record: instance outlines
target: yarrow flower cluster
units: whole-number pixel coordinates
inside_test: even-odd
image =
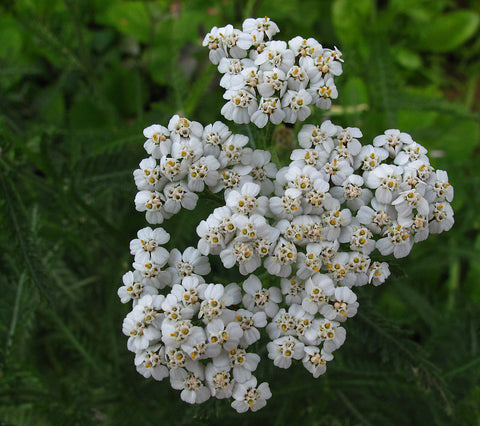
[[[368,145],[361,145],[362,132],[357,128],[343,128],[327,120],[320,124],[305,124],[298,132],[299,148],[292,151],[289,165],[278,170],[269,152],[248,147],[249,137],[233,133],[222,121],[204,126],[175,114],[166,127],[155,124],[144,129],[146,157],[133,173],[138,192],[135,198],[136,210],[145,212],[148,224],[159,225],[183,209],[194,210],[200,193],[221,194],[224,204],[197,224],[198,245],[181,250],[163,248],[171,237],[162,227],[141,229],[129,245],[134,261],[117,293],[123,303],[132,303],[132,310],[123,321],[123,333],[128,336],[127,349],[135,353],[135,365],[140,375],[158,380],[169,379],[171,386],[181,391],[180,398],[189,404],[201,403],[212,397],[232,400],[231,406],[239,412],[262,409],[271,395],[268,383],[259,383],[254,375],[261,358],[252,348],[266,342],[268,356],[279,369],[301,364],[317,379],[347,338],[343,322],[356,315],[359,305],[354,288],[370,284],[378,287],[390,276],[388,263],[381,258],[392,254],[396,259],[407,256],[414,245],[432,234],[449,230],[453,224],[453,190],[446,172],[431,167],[426,149],[400,130],[390,128]],[[333,86],[333,76],[341,74],[340,51],[324,49],[314,39],[295,38],[288,43],[270,40],[279,27],[267,18],[245,20],[242,32],[229,26],[211,31],[203,42],[210,48],[210,58],[224,74],[221,83],[233,97],[246,96],[255,108],[235,106],[236,100],[230,101],[221,112],[238,123],[252,122],[261,128],[269,120],[273,123],[302,121],[310,114],[285,112],[292,99],[302,93],[305,105],[326,106],[312,95],[318,84]],[[225,269],[238,268],[239,282],[221,283],[209,279],[210,263],[217,256]],[[271,113],[263,113],[268,102]]]
[[[283,122],[292,124],[306,119],[311,113],[310,105],[314,105],[322,109],[330,108],[332,99],[337,99],[338,93],[334,81],[335,77],[343,74],[341,52],[336,48],[332,49],[324,48],[319,42],[312,38],[305,39],[298,36],[287,42],[279,40],[272,40],[273,36],[279,32],[278,26],[267,17],[255,19],[251,18],[245,20],[240,31],[231,25],[221,28],[214,27],[204,38],[203,45],[208,46],[210,62],[218,66],[218,71],[223,74],[219,85],[226,89],[224,96],[227,102],[220,111],[224,117],[237,123],[253,123],[262,129],[269,121],[275,125]]]

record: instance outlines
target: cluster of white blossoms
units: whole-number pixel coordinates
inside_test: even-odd
[[[332,99],[336,99],[338,94],[334,81],[334,77],[342,74],[342,64],[341,53],[337,48],[333,49],[324,48],[319,42],[312,38],[305,39],[298,36],[287,42],[279,40],[272,40],[273,36],[279,32],[278,26],[267,17],[255,19],[251,18],[244,20],[241,31],[230,25],[221,28],[213,27],[203,40],[203,45],[208,46],[210,60],[223,75],[220,81],[220,86],[226,89],[224,97],[227,101],[221,111],[223,116],[237,123],[253,123],[262,129],[269,121],[275,125],[283,122],[292,124],[306,119],[311,113],[310,105],[314,105],[322,109],[330,109]]]
[[[221,195],[224,203],[197,225],[198,244],[183,251],[163,248],[171,237],[162,227],[141,229],[129,247],[134,258],[133,269],[125,274],[118,294],[122,302],[133,304],[123,323],[123,332],[128,337],[127,348],[134,353],[137,372],[157,380],[169,379],[171,386],[181,391],[181,399],[189,403],[201,403],[212,397],[232,400],[231,406],[239,412],[261,409],[272,395],[267,382],[259,384],[254,374],[261,359],[253,349],[264,343],[275,366],[286,369],[295,364],[303,365],[315,378],[325,373],[327,364],[345,341],[346,333],[343,323],[356,314],[359,306],[354,289],[359,286],[383,284],[391,272],[383,256],[406,257],[415,243],[425,240],[431,234],[449,230],[454,222],[451,202],[454,194],[446,172],[431,167],[425,148],[397,129],[390,129],[367,145],[361,145],[361,129],[334,125],[329,119],[319,125],[305,124],[298,132],[299,149],[292,151],[289,165],[278,170],[267,151],[248,148],[249,137],[232,133],[225,124],[218,122],[205,126],[175,114],[166,127],[156,124],[145,129],[145,150],[149,155],[133,173],[139,191],[135,198],[136,210],[146,212],[146,221],[153,225],[160,224],[182,209],[194,210],[200,193]],[[279,30],[268,18],[245,20],[243,32],[227,27],[213,30],[208,36],[211,60],[220,64],[230,56],[242,61],[251,46],[258,54],[251,69],[265,77],[271,71],[264,67],[263,53],[282,56],[277,65],[288,64],[297,56],[301,46],[313,55],[300,54],[300,63],[309,79],[314,78],[311,69],[326,54],[325,64],[339,63],[316,43],[290,41],[291,55],[272,42],[263,42]],[[237,268],[238,283],[212,282],[210,261],[227,269]],[[229,76],[229,84],[235,86],[246,74],[242,72]],[[252,122],[259,123],[252,112]]]

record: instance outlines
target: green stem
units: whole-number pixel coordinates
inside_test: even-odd
[[[263,149],[267,150],[271,147],[272,143],[271,144],[272,140],[273,130],[275,126],[269,121],[266,126],[264,133],[263,145]]]

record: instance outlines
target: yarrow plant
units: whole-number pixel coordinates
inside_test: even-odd
[[[123,333],[128,337],[127,348],[135,354],[134,364],[141,375],[158,380],[168,379],[172,387],[181,391],[180,398],[189,404],[201,403],[212,397],[231,400],[231,406],[240,413],[262,409],[271,395],[268,382],[258,383],[255,373],[261,357],[251,348],[265,343],[269,358],[279,369],[301,364],[316,378],[325,373],[326,367],[347,338],[343,323],[356,314],[359,307],[355,287],[383,284],[391,273],[383,256],[406,257],[415,243],[425,240],[431,234],[449,230],[454,222],[451,204],[454,193],[445,171],[433,170],[425,148],[399,129],[389,129],[365,146],[359,140],[363,133],[357,128],[337,126],[329,120],[320,123],[303,125],[298,132],[299,148],[292,151],[290,165],[277,169],[268,151],[250,148],[248,136],[233,133],[225,123],[202,124],[174,114],[166,127],[155,123],[144,130],[147,157],[133,173],[138,190],[134,203],[150,225],[159,225],[183,209],[193,210],[203,192],[221,195],[224,204],[197,224],[198,246],[168,251],[163,247],[171,237],[162,227],[144,227],[130,243],[134,269],[125,274],[118,294],[122,302],[133,304],[123,323]],[[271,39],[280,29],[268,17],[245,20],[241,31],[230,26],[212,29],[202,43],[208,47],[210,60],[223,75],[219,83],[225,90],[222,116],[237,123],[262,126],[301,122],[309,116],[313,107],[328,109],[337,95],[334,79],[343,73],[340,50],[324,48],[317,40],[297,37],[287,42]],[[237,268],[240,282],[212,282],[208,277],[215,256],[226,269]]]

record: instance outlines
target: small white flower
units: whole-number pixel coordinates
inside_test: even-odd
[[[377,147],[382,147],[388,151],[391,157],[395,157],[398,155],[404,144],[409,144],[414,143],[410,135],[406,133],[401,132],[397,129],[389,129],[384,132],[384,135],[380,135],[374,138],[373,145]]]
[[[163,156],[160,160],[160,173],[170,181],[178,181],[184,178],[188,171],[188,166],[190,165],[190,161],[185,160],[181,158],[173,158],[171,157]]]
[[[132,240],[130,243],[130,253],[135,256],[135,262],[144,263],[151,259],[154,262],[158,264],[162,267],[166,264],[169,255],[167,250],[161,246],[169,241],[170,235],[162,228],[157,228],[153,231],[151,227],[147,227],[137,231],[137,239]]]
[[[234,385],[234,381],[230,369],[222,366],[216,366],[212,363],[209,363],[205,369],[205,376],[207,384],[212,394],[215,398],[220,399],[230,398],[232,395]]]
[[[324,180],[328,182],[329,181],[336,185],[342,185],[345,180],[353,173],[353,169],[347,160],[336,157],[334,157],[322,167],[321,172],[322,170]]]
[[[369,188],[376,189],[375,196],[380,203],[388,204],[392,201],[398,190],[401,180],[403,170],[401,167],[385,164],[381,164],[376,168],[369,172],[366,180],[366,184]]]
[[[251,47],[253,39],[251,35],[234,28],[230,23],[228,25],[219,29],[218,33],[220,36],[223,44],[225,48],[228,52],[231,57],[236,58],[242,58],[246,56],[247,52],[246,51]]]
[[[168,285],[171,285],[171,275],[169,271],[162,271],[160,265],[156,263],[151,260],[149,260],[144,263],[138,262],[134,262],[133,265],[134,269],[141,274],[142,278],[142,284],[160,289],[162,289]]]
[[[288,188],[282,197],[274,197],[270,198],[270,209],[275,216],[280,219],[287,219],[291,220],[294,217],[300,215],[303,211],[302,207],[301,198],[302,192],[295,188]]]
[[[219,82],[220,86],[226,89],[238,90],[243,88],[244,84],[244,77],[242,71],[247,68],[250,68],[254,65],[252,60],[248,59],[222,58],[219,64],[218,69],[220,73],[224,74]]]
[[[279,98],[262,98],[260,102],[258,110],[253,113],[251,117],[251,121],[258,127],[263,129],[269,120],[274,124],[278,124],[281,123],[285,116],[285,112],[281,108],[281,103]]]
[[[398,222],[400,225],[408,227],[413,225],[413,216],[412,212],[414,208],[419,214],[425,215],[424,216],[428,215],[429,209],[429,203],[414,189],[410,189],[410,190],[402,192],[399,195],[391,204],[394,205],[398,213]]]
[[[200,327],[196,327],[192,326],[192,321],[184,319],[172,320],[165,319],[162,324],[161,330],[162,332],[162,340],[165,345],[170,348],[179,348],[183,344],[187,342],[190,336],[194,331],[195,329],[202,332]]]
[[[332,51],[329,49],[324,49],[323,52],[315,52],[317,53],[313,58],[313,66],[309,67],[308,71],[311,79],[314,82],[318,81],[321,78],[333,78],[333,76],[337,76],[343,74],[342,65],[340,61],[336,60],[337,56],[337,52],[341,54],[338,50]]]
[[[247,309],[255,313],[261,311],[265,312],[266,316],[270,318],[274,317],[279,310],[278,303],[281,303],[282,298],[280,289],[276,287],[263,288],[260,279],[254,275],[250,275],[244,282],[242,287],[245,292],[243,299],[243,303]]]
[[[164,207],[165,211],[171,214],[178,213],[182,207],[188,210],[193,210],[196,206],[198,199],[198,195],[188,189],[188,186],[182,181],[180,182],[172,182],[165,186],[164,191],[165,197],[166,199]]]
[[[193,317],[194,313],[193,308],[188,305],[183,304],[181,299],[179,299],[175,294],[170,293],[166,297],[161,306],[164,313],[166,319],[172,321],[177,321],[185,319],[189,320]],[[185,277],[188,278],[194,278],[192,277]],[[175,286],[179,286],[178,284]]]
[[[394,159],[394,163],[398,165],[404,165],[415,160],[428,161],[427,153],[427,149],[421,145],[415,142],[413,142],[408,145],[404,145],[401,150]]]
[[[239,188],[246,182],[250,182],[254,179],[249,175],[253,167],[240,165],[236,165],[230,169],[225,169],[220,172],[218,184],[211,188],[210,188],[213,193],[219,192],[223,189],[230,189]]]
[[[346,321],[346,319],[354,316],[357,312],[359,304],[358,304],[356,295],[350,288],[342,286],[335,288],[335,293],[332,299],[333,309],[336,315],[333,319],[340,322]]]
[[[255,150],[252,154],[251,160],[249,164],[252,168],[250,172],[250,176],[252,176],[254,182],[260,185],[261,189],[260,190],[260,195],[269,195],[273,192],[274,186],[271,180],[275,177],[278,170],[276,165],[269,160],[271,160],[271,156],[270,152],[262,150]]]
[[[263,18],[248,18],[243,22],[242,27],[243,31],[252,35],[256,43],[263,41],[265,36],[270,39],[280,31],[276,23],[272,21],[267,17]]]
[[[189,166],[188,177],[188,188],[192,191],[197,192],[201,192],[204,190],[205,184],[210,187],[214,186],[218,183],[219,175],[218,169],[220,168],[220,163],[213,155],[209,155],[200,158],[199,160]]]
[[[254,214],[265,215],[268,207],[268,200],[266,196],[257,197],[260,191],[260,185],[253,183],[246,183],[240,187],[240,192],[235,190],[231,190],[226,197],[226,205],[234,212],[244,215]]]
[[[140,168],[135,170],[133,173],[136,185],[139,190],[155,190],[160,191],[168,180],[160,174],[160,168],[153,157],[149,157],[149,158],[142,160],[139,165]]]
[[[313,58],[317,55],[321,55],[323,49],[320,43],[316,40],[312,38],[305,39],[299,36],[296,36],[288,42],[290,49],[294,52],[295,56],[299,56],[299,64],[304,67],[309,67],[313,65]]]
[[[295,278],[287,279],[283,278],[281,281],[281,290],[285,297],[285,301],[287,305],[298,304],[302,304],[302,296],[305,289],[305,285],[302,279]]]
[[[172,388],[182,390],[180,396],[182,400],[190,404],[199,404],[204,402],[211,397],[210,389],[206,387],[203,382],[205,378],[204,373],[204,367],[200,364],[195,364],[195,368],[191,369],[195,371],[188,371],[182,368],[172,369],[170,373],[170,381]]]
[[[312,101],[312,97],[305,89],[301,89],[297,92],[289,89],[282,99],[282,104],[283,110],[285,114],[284,122],[293,124],[299,121],[303,121],[311,114],[311,110],[309,106]]]
[[[199,318],[205,318],[207,322],[216,318],[221,318],[228,306],[240,303],[241,299],[241,291],[237,284],[231,283],[225,287],[220,284],[209,284],[202,289],[201,299],[203,299],[200,308]]]
[[[207,275],[210,271],[210,265],[207,257],[202,255],[198,250],[192,247],[188,247],[182,254],[178,249],[174,249],[170,252],[169,263],[170,267],[169,269],[173,275],[173,284],[179,284],[183,277],[195,275]]]
[[[268,98],[273,97],[276,93],[280,98],[283,97],[287,86],[285,73],[279,69],[275,68],[270,71],[264,71],[262,74],[262,78],[259,82],[257,86],[258,93],[264,98]]]
[[[312,84],[310,86],[309,92],[312,96],[312,101],[318,107],[322,109],[329,109],[331,106],[331,99],[336,99],[338,96],[338,92],[334,82],[333,78],[328,78],[324,79],[319,79],[318,83]]]
[[[163,345],[157,344],[136,354],[135,359],[136,370],[146,378],[153,377],[155,380],[160,381],[169,376],[169,371],[164,360],[165,353],[165,349]]]
[[[145,190],[137,193],[135,200],[135,204],[136,210],[142,212],[146,211],[146,220],[151,224],[159,224],[163,223],[163,220],[171,217],[171,213],[167,212],[164,207],[165,203],[165,197],[162,193],[155,191],[149,191]]]
[[[454,195],[454,190],[453,186],[449,183],[448,178],[448,173],[442,170],[437,170],[432,178],[425,197],[430,201],[434,201],[439,202],[445,201],[452,202]],[[429,193],[434,193],[430,196]]]
[[[331,260],[327,265],[330,277],[339,285],[351,287],[355,284],[355,275],[350,267],[350,258],[348,253],[342,252],[338,252]]]
[[[337,127],[332,124],[330,120],[322,122],[321,126],[316,126],[308,124],[303,126],[298,135],[299,145],[304,148],[311,148],[309,147],[321,148],[327,152],[331,152],[334,147],[333,136],[335,136],[337,132]]]
[[[257,328],[257,327],[261,328],[265,327],[267,323],[267,319],[266,315],[264,311],[260,311],[253,313],[248,310],[242,309],[238,309],[235,314],[235,319],[239,324],[243,332],[243,335],[240,341],[240,344],[247,347],[254,343],[260,339],[260,333]]]
[[[305,295],[302,301],[302,308],[307,312],[313,315],[322,310],[323,307],[328,304],[331,297],[335,291],[334,284],[331,278],[323,274],[318,273],[309,278],[305,283]]]
[[[376,261],[371,264],[369,268],[369,281],[375,286],[379,286],[377,285],[383,284],[390,274],[388,263],[384,262],[378,262]]]
[[[305,69],[301,66],[293,65],[287,73],[286,77],[287,85],[289,89],[297,91],[301,89],[305,89],[309,82],[309,78],[307,73]]]
[[[180,140],[173,142],[171,152],[172,158],[176,160],[178,159],[182,160],[186,160],[184,164],[188,165],[192,162],[200,159],[203,154],[203,145],[200,139],[194,138],[195,139],[190,138],[186,139],[182,138]]]
[[[397,258],[401,258],[406,256],[409,254],[414,243],[410,230],[395,222],[393,222],[388,228],[386,232],[386,237],[378,240],[376,246],[382,255],[386,255],[393,254]]]
[[[454,214],[453,210],[451,206],[448,202],[444,201],[445,202],[438,202],[434,204],[430,216],[429,228],[431,233],[440,233],[444,231],[448,231],[452,227],[454,223]]]
[[[223,168],[228,165],[237,164],[245,161],[244,156],[246,152],[245,146],[248,142],[248,137],[243,135],[238,134],[234,134],[229,137],[221,146],[221,152],[218,158]]]
[[[325,373],[326,369],[326,363],[334,358],[332,354],[319,349],[317,346],[306,346],[304,349],[305,355],[302,361],[305,368],[312,374],[314,378],[318,378],[321,375]]]
[[[255,96],[249,89],[242,89],[238,90],[227,90],[223,97],[229,101],[221,108],[221,113],[226,119],[232,120],[236,123],[241,124],[249,123],[251,115],[258,109],[258,104]]]
[[[249,410],[249,409],[254,412],[262,408],[266,405],[266,400],[271,398],[272,395],[269,388],[268,383],[262,383],[257,388],[257,382],[256,378],[252,376],[252,378],[243,383],[238,383],[236,384],[232,395],[235,400],[231,405],[238,413],[243,413]]]
[[[129,336],[127,343],[127,348],[133,352],[138,352],[145,349],[150,345],[158,342],[161,336],[160,330],[163,320],[163,315],[161,312],[161,305],[164,299],[164,295],[158,295],[154,296],[146,295],[140,299],[138,303],[124,320],[122,330],[125,335]]]
[[[280,237],[272,255],[265,260],[264,265],[267,269],[270,274],[275,275],[281,277],[286,277],[290,275],[292,270],[292,264],[296,262],[297,256],[297,252],[296,248],[294,244],[281,237]]]
[[[200,289],[204,287],[205,285],[198,276],[187,276],[182,279],[181,284],[177,284],[173,285],[171,293],[172,295],[176,296],[177,300],[181,302],[185,307],[190,307],[194,312],[198,311],[200,304]]]
[[[292,336],[284,336],[267,343],[268,357],[273,360],[275,366],[286,369],[290,367],[293,359],[301,359],[304,355],[304,344]]]
[[[187,119],[178,115],[174,115],[170,120],[168,125],[168,129],[170,132],[170,137],[173,143],[177,142],[186,141],[192,139],[201,140],[203,131],[203,127],[200,123],[193,121]]]
[[[363,206],[358,210],[356,218],[360,223],[364,225],[375,234],[382,234],[385,227],[391,224],[396,215],[391,205],[380,204],[375,198],[371,200],[371,206]]]
[[[339,210],[340,205],[337,200],[336,203],[333,203],[332,210],[328,210],[322,215],[322,219],[324,234],[324,238],[329,241],[334,241],[338,239],[340,235],[341,231],[341,227],[345,227],[350,223],[352,216],[351,210],[347,209]]]
[[[374,147],[372,145],[368,145],[362,147],[358,155],[355,159],[354,164],[354,168],[356,169],[360,168],[366,172],[370,171],[374,169],[380,165],[388,156],[388,151],[382,148]],[[364,174],[364,180],[366,177]]]
[[[152,156],[153,158],[158,159],[165,155],[165,156],[170,154],[171,142],[169,138],[170,134],[169,130],[163,126],[155,124],[144,129],[143,133],[147,140],[144,145],[144,148],[148,154]]]
[[[295,55],[293,51],[287,48],[287,44],[283,41],[271,41],[267,42],[263,51],[255,60],[255,65],[259,65],[262,70],[271,70],[274,68],[279,68],[286,73],[295,62]]]
[[[217,120],[215,123],[207,125],[203,130],[202,139],[204,146],[204,156],[213,155],[217,157],[220,151],[220,147],[232,134],[228,127],[223,123]]]
[[[343,345],[346,337],[346,330],[336,321],[323,318],[325,319],[316,319],[314,320],[311,328],[307,331],[306,336],[309,340],[315,342],[314,344],[317,345],[323,342],[323,350],[327,353],[331,353]]]
[[[240,339],[243,335],[243,332],[240,326],[237,322],[231,322],[225,325],[221,319],[216,318],[212,320],[207,324],[206,329],[207,337],[210,344],[219,346],[228,351],[237,347],[239,343]]]
[[[260,356],[255,353],[247,353],[245,349],[241,347],[237,347],[229,350],[228,352],[224,352],[217,357],[213,359],[213,364],[218,367],[231,368],[235,381],[239,383],[243,383],[251,379],[253,370],[255,371],[260,361]]]
[[[213,27],[209,33],[207,33],[202,43],[203,46],[208,46],[209,50],[209,58],[212,63],[216,65],[219,63],[222,58],[226,56],[226,52],[223,46],[222,38],[219,33],[219,29],[217,27]]]
[[[130,271],[124,274],[122,278],[124,286],[119,287],[117,293],[122,303],[126,303],[132,300],[133,302],[133,306],[137,305],[139,299],[145,295],[154,295],[158,294],[158,282],[150,280],[148,284],[147,283],[141,273],[142,272],[135,270],[137,271]]]

